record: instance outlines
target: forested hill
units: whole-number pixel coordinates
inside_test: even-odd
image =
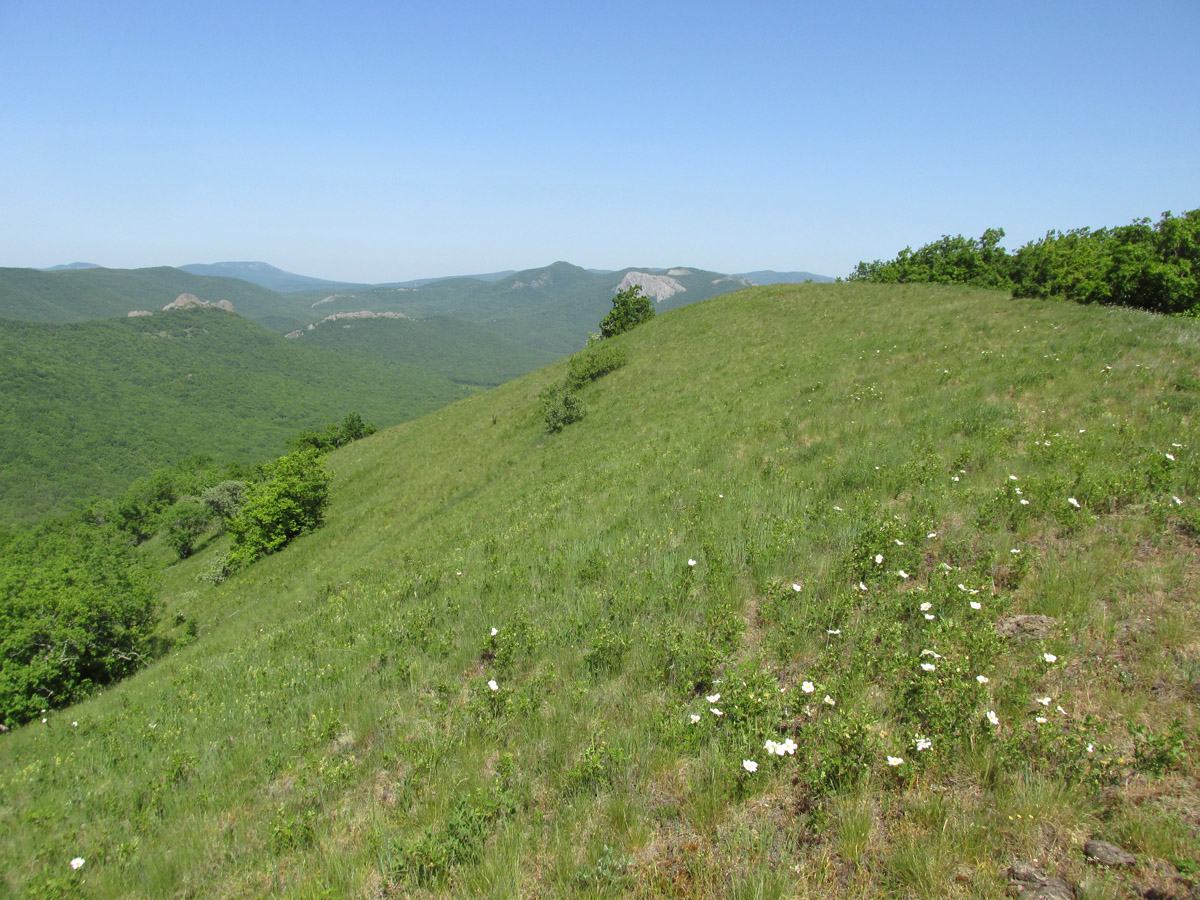
[[[53,271],[0,267],[0,319],[42,322],[76,322],[123,317],[134,311],[158,311],[186,292],[206,301],[229,300],[238,314],[276,331],[287,331],[312,321],[307,304],[296,303],[275,292],[239,279],[200,276],[169,267],[161,267],[127,270],[96,267]]]
[[[108,496],[155,469],[188,455],[201,452],[222,460],[255,462],[281,453],[286,439],[302,429],[320,426],[354,409],[382,427],[404,421],[544,363],[547,357],[519,347],[497,348],[493,335],[475,329],[459,335],[453,325],[408,323],[408,330],[420,333],[420,352],[406,355],[402,346],[377,352],[334,352],[313,341],[292,341],[233,314],[215,309],[184,309],[125,319],[65,324],[2,322],[0,344],[0,523],[33,520],[93,496]],[[342,340],[349,334],[337,325],[330,325]]]

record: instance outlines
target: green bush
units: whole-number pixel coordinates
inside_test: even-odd
[[[547,432],[554,433],[561,431],[566,425],[579,421],[584,417],[584,405],[577,395],[563,386],[555,385],[543,390],[539,396],[542,403],[543,416]]]
[[[621,348],[602,344],[574,355],[570,361],[566,384],[567,391],[574,391],[625,365],[628,361],[627,353]]]
[[[306,449],[281,457],[269,467],[269,477],[248,488],[242,510],[227,526],[234,540],[228,560],[234,568],[254,561],[283,547],[294,538],[321,526],[329,497],[328,487],[329,477],[323,465],[323,455],[316,449]]]
[[[605,339],[625,332],[655,317],[655,311],[650,298],[642,293],[641,285],[634,285],[629,288],[616,294],[612,300],[613,308],[600,323],[601,334]]]
[[[207,530],[212,518],[209,508],[204,502],[194,497],[185,497],[176,502],[165,514],[164,519],[166,532],[165,540],[178,554],[179,559],[184,559],[191,555],[194,549],[196,539]]]
[[[0,720],[10,726],[29,721],[46,708],[64,706],[138,668],[143,662],[152,625],[154,588],[147,571],[139,564],[125,536],[114,526],[66,520],[44,524],[6,541],[0,551]]]
[[[238,480],[225,480],[203,492],[200,498],[206,506],[211,517],[219,520],[222,530],[228,527],[228,523],[240,512],[247,487],[247,482]]]

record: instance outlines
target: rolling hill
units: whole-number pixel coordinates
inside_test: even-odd
[[[298,431],[338,420],[353,409],[381,427],[409,419],[546,363],[548,356],[516,346],[506,346],[484,331],[450,321],[357,323],[355,334],[374,333],[356,349],[348,345],[346,330],[336,325],[321,326],[303,341],[289,340],[238,316],[216,309],[184,309],[125,319],[66,324],[4,322],[0,332],[0,463],[0,523],[28,522],[94,496],[109,496],[154,469],[200,452],[225,461],[254,462],[282,453],[284,441]]]
[[[229,300],[240,315],[276,331],[289,331],[310,321],[306,308],[274,292],[239,279],[204,277],[168,267],[124,270],[95,267],[41,271],[32,269],[0,268],[0,320],[43,322],[79,322],[124,317],[132,311],[157,311],[186,292],[206,301]]]
[[[91,699],[0,737],[0,869],[8,892],[25,896],[749,898],[1004,897],[1010,879],[1056,884],[1080,897],[1194,896],[1200,856],[1200,644],[1200,458],[1194,445],[1200,397],[1200,324],[1123,309],[1015,299],[999,292],[946,286],[842,284],[762,287],[676,309],[612,341],[629,362],[581,391],[586,417],[555,435],[545,431],[538,394],[564,380],[565,360],[331,454],[332,500],[325,527],[219,585],[197,582],[223,543],[162,571],[163,629],[181,645],[136,675]],[[1089,863],[1084,842],[1095,837],[1133,852],[1132,866]]]
[[[656,309],[663,311],[747,287],[747,280],[697,269],[677,268],[667,270],[631,268],[612,273],[594,273],[563,261],[548,266],[516,273],[487,283],[469,278],[444,279],[415,288],[381,287],[329,294],[297,294],[325,314],[345,310],[392,311],[419,318],[441,314],[474,323],[520,343],[560,355],[577,350],[611,307],[612,294],[628,277],[647,285],[647,293],[656,294]]]

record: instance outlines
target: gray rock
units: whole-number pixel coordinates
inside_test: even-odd
[[[1022,861],[1017,861],[1006,871],[1009,878],[1008,889],[1009,893],[1024,900],[1075,900],[1074,891],[1067,882],[1056,876],[1051,876],[1029,863]]]
[[[1084,846],[1084,854],[1090,861],[1109,866],[1132,866],[1136,864],[1136,858],[1124,849],[1112,843],[1093,839],[1086,842]]]
[[[1048,637],[1057,623],[1056,619],[1050,616],[1030,614],[1004,616],[998,620],[993,628],[1001,637],[1013,637],[1021,639],[1044,639]]]

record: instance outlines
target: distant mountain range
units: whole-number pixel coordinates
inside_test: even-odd
[[[194,263],[176,267],[191,274],[242,279],[280,293],[288,293],[312,290],[349,290],[370,287],[421,287],[439,281],[461,278],[492,282],[517,274],[517,270],[457,276],[444,276],[378,284],[344,282],[301,275],[283,270],[267,263],[254,261],[230,262],[204,264]],[[731,273],[760,285],[783,283],[799,283],[810,281],[817,283],[834,282],[835,278],[804,271],[757,270],[752,272]],[[94,263],[75,262],[41,269],[46,272],[80,269],[103,268]],[[587,268],[587,272],[594,274],[610,274],[618,270]]]

